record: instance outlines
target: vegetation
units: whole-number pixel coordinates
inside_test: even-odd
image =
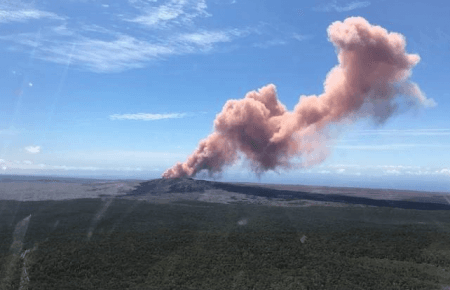
[[[99,199],[82,199],[63,201],[31,202],[0,201],[0,261],[3,265],[12,258],[9,249],[15,224],[32,213],[23,249],[37,248],[29,253],[30,261],[28,289],[442,289],[442,285],[450,285],[450,236],[449,211],[426,211],[371,207],[309,207],[287,208],[238,204],[228,205],[197,202],[180,202],[169,204],[151,204],[135,200],[115,199],[97,222],[93,222],[107,201]],[[9,284],[2,284],[5,289],[18,289],[21,270],[20,263],[11,277],[5,277],[4,270],[0,275],[1,279],[8,279]],[[95,225],[92,237],[88,240],[87,233]],[[242,219],[248,220],[246,224],[238,223]],[[302,236],[307,237],[302,244]]]

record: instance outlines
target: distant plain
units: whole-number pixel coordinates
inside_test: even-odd
[[[450,206],[446,194],[408,191],[242,183],[225,183],[191,179],[121,180],[62,180],[45,178],[25,181],[7,180],[0,183],[0,289],[107,289],[443,289],[450,284]]]

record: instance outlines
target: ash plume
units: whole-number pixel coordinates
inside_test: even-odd
[[[371,118],[377,123],[382,124],[397,111],[398,105],[395,101],[400,101],[409,107],[416,105],[435,106],[434,100],[426,98],[417,85],[409,81],[412,68],[421,60],[417,54],[408,54],[405,50],[406,40],[401,34],[390,32],[379,26],[372,25],[362,17],[349,17],[342,22],[338,21],[331,24],[327,30],[329,39],[336,48],[338,63],[327,75],[324,84],[324,91],[321,95],[301,96],[293,111],[289,111],[278,99],[275,86],[271,84],[246,94],[242,100],[228,100],[214,122],[214,132],[206,138],[200,141],[198,148],[192,153],[184,163],[178,163],[163,173],[162,178],[174,178],[192,176],[206,169],[210,176],[233,164],[239,159],[238,152],[243,154],[254,172],[259,175],[269,170],[301,168],[322,162],[327,156],[326,146],[332,139],[327,133],[327,129],[332,125],[348,124],[362,118]],[[301,157],[305,160],[298,164],[292,162],[293,157]]]

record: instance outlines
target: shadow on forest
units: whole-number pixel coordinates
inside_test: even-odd
[[[344,195],[332,194],[321,194],[287,190],[270,189],[256,186],[250,186],[238,185],[227,183],[223,183],[215,182],[214,187],[227,191],[264,197],[272,199],[273,198],[289,198],[302,199],[325,202],[338,202],[352,204],[359,204],[371,206],[400,208],[405,209],[430,210],[450,210],[450,205],[437,203],[425,202],[386,200],[380,200],[361,197],[353,197]]]

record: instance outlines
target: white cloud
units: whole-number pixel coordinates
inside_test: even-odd
[[[328,165],[327,168],[336,168],[336,173],[344,173],[354,175],[361,175],[369,172],[372,173],[377,173],[379,172],[385,175],[416,175],[420,176],[433,175],[446,175],[450,176],[450,168],[434,168],[421,166],[409,165],[373,165],[357,166],[335,165]],[[358,168],[358,171],[353,171]],[[320,173],[325,173],[324,171]]]
[[[253,44],[254,47],[263,48],[267,48],[275,46],[285,45],[288,43],[284,40],[278,39],[273,39],[275,40],[270,40],[265,42],[257,43]]]
[[[387,135],[400,136],[398,135],[405,136],[441,136],[450,135],[450,129],[414,129],[398,130],[392,129],[394,130],[364,130],[354,131],[355,134],[362,135]]]
[[[145,41],[141,41],[133,37],[125,35],[120,35],[116,40],[108,41],[85,38],[71,44],[66,43],[58,46],[45,46],[41,47],[41,53],[35,57],[67,65],[69,58],[73,64],[81,64],[96,72],[116,72],[124,69],[137,68],[143,67],[146,61],[165,55],[172,54],[174,49],[161,45],[149,43]]]
[[[358,164],[330,164],[332,165],[328,165],[327,167],[332,168],[358,168],[361,166]]]
[[[331,172],[327,170],[320,170],[322,171],[318,171],[318,173],[323,174],[330,174]]]
[[[449,148],[450,146],[450,145],[440,144],[387,144],[383,145],[337,145],[333,146],[329,145],[327,147],[336,149],[353,150],[405,150],[409,148],[419,148],[423,147],[440,148]]]
[[[375,166],[371,166],[376,168],[393,169],[399,170],[406,169],[418,169],[421,167],[419,166],[415,166],[397,165],[377,165]]]
[[[42,41],[40,40],[36,37],[36,33],[16,33],[18,34],[6,35],[0,36],[0,40],[2,40],[11,41],[19,44],[24,46],[28,46],[34,48],[38,48],[42,45]]]
[[[17,32],[0,36],[0,40],[12,42],[19,45],[10,46],[10,50],[28,52],[28,47],[32,47],[34,58],[61,64],[76,66],[99,73],[119,72],[124,70],[144,67],[148,62],[158,60],[170,56],[205,52],[211,50],[214,44],[228,42],[252,32],[248,29],[219,29],[212,31],[198,28],[193,25],[192,19],[202,16],[212,16],[206,12],[206,0],[170,0],[162,4],[152,3],[157,1],[129,0],[129,4],[138,10],[139,15],[128,15],[128,19],[124,19],[124,15],[111,10],[111,14],[117,19],[131,21],[130,26],[134,23],[143,24],[146,29],[152,29],[152,34],[142,34],[142,29],[134,28],[130,30],[121,23],[105,27],[73,18],[64,18],[50,12],[41,11],[27,4],[13,5],[0,5],[0,21],[25,21],[29,19],[51,18],[64,21],[55,26],[42,25],[39,34],[27,32]],[[159,30],[169,26],[173,29],[163,31]],[[100,4],[105,8],[109,4]]]
[[[17,22],[25,22],[29,20],[33,20],[37,19],[46,18],[58,20],[64,20],[64,18],[57,15],[57,14],[49,12],[31,9],[24,9],[20,10],[0,10],[0,23]]]
[[[101,168],[89,166],[74,166],[58,165],[54,165],[56,166],[51,166],[52,169],[67,170],[81,170],[96,171],[101,169]]]
[[[63,170],[68,171],[66,170],[86,171],[111,171],[109,170],[116,171],[142,171],[142,168],[138,167],[105,167],[85,166],[72,166],[60,165],[56,165],[54,166],[47,166],[48,169]]]
[[[5,163],[5,161],[6,160],[0,159],[0,163]]]
[[[120,171],[142,171],[142,168],[138,167],[137,168],[127,167],[121,167],[119,168],[114,168],[111,170]]]
[[[147,168],[149,165],[168,168],[178,161],[184,161],[189,156],[190,152],[182,152],[181,150],[177,150],[177,152],[162,152],[140,151],[110,150],[106,151],[82,151],[60,152],[55,152],[50,156],[53,160],[57,160],[64,164],[74,166],[100,166],[106,168],[117,167],[117,168],[133,166],[143,168]]]
[[[11,170],[62,170],[66,171],[70,170],[81,171],[143,171],[142,167],[132,166],[104,166],[100,167],[96,166],[88,166],[90,165],[85,166],[67,165],[50,165],[42,163],[35,165],[32,161],[28,160],[16,160],[14,161],[7,161],[1,162],[4,169],[8,168]]]
[[[18,31],[0,36],[0,40],[16,44],[9,46],[9,50],[27,53],[31,46],[34,58],[64,65],[76,66],[91,71],[101,73],[119,72],[124,70],[144,67],[149,61],[157,61],[170,56],[206,52],[211,50],[214,45],[231,41],[252,33],[256,33],[256,29],[216,29],[211,31],[195,26],[193,20],[198,18],[211,16],[207,11],[206,0],[172,0],[160,2],[144,0],[129,0],[128,4],[137,9],[131,13],[128,8],[125,16],[124,11],[116,11],[117,7],[107,4],[97,3],[100,7],[108,8],[108,15],[112,15],[114,20],[127,21],[130,27],[121,22],[117,23],[104,22],[101,27],[95,23],[88,23],[85,19],[69,18],[63,18],[54,13],[43,11],[33,7],[34,4],[6,5],[0,4],[0,18],[4,21],[26,21],[30,19],[48,18],[62,20],[62,22],[48,25],[40,25],[39,34],[23,31]],[[160,30],[169,26],[170,30]],[[146,33],[147,28],[152,33]]]
[[[404,173],[411,175],[428,175],[432,173],[429,171],[424,171],[420,170],[418,171],[407,171]]]
[[[121,34],[114,31],[99,25],[95,24],[83,24],[79,26],[78,30],[79,30],[83,32],[93,32],[101,34],[111,35],[115,35],[116,36]]]
[[[224,31],[202,31],[202,32],[182,34],[178,38],[179,41],[191,43],[202,46],[209,46],[214,43],[219,42],[227,42],[231,40],[229,33],[228,33]]]
[[[28,146],[26,148],[25,146],[25,150],[29,153],[34,154],[40,153],[41,149],[41,147],[39,146]]]
[[[355,1],[342,6],[337,5],[337,1],[335,0],[325,5],[313,8],[313,10],[317,11],[326,12],[334,11],[341,12],[350,11],[358,8],[362,8],[366,7],[370,5],[370,1]]]
[[[224,5],[229,5],[237,3],[237,1],[235,0],[213,0],[211,1],[215,4]]]
[[[399,175],[402,173],[399,171],[394,169],[392,170],[385,170],[384,173],[390,175]]]
[[[186,113],[182,113],[162,114],[152,114],[138,113],[136,114],[121,114],[123,115],[115,114],[110,116],[111,121],[112,120],[142,120],[146,121],[155,120],[165,119],[178,118],[182,118],[186,116]]]
[[[159,28],[163,28],[170,24],[179,25],[189,23],[194,19],[201,16],[210,16],[210,14],[206,12],[207,5],[206,4],[206,0],[172,0],[162,5],[156,6],[153,4],[144,3],[141,1],[135,1],[141,8],[139,9],[144,11],[143,14],[131,19],[124,19],[124,20],[137,23],[153,28],[157,27]]]
[[[309,35],[302,35],[295,33],[291,36],[295,39],[299,41],[307,40],[308,39],[312,37]]]
[[[446,168],[442,169],[438,171],[436,172],[440,174],[449,175],[450,177],[450,169]]]
[[[135,18],[131,20],[130,21],[139,23],[145,25],[149,26],[153,26],[163,21],[166,21],[171,20],[176,18],[183,13],[182,7],[178,6],[172,6],[162,5],[145,15],[140,16]]]
[[[420,176],[433,175],[446,175],[450,176],[450,169],[446,168],[432,168],[427,166],[407,165],[369,165],[347,164],[332,164],[324,166],[331,169],[335,169],[334,173],[338,174],[341,173],[352,175],[376,174],[381,173],[385,175],[416,175]],[[322,171],[321,173],[326,173],[330,171]]]
[[[63,24],[56,26],[52,27],[51,30],[59,36],[72,36],[74,35],[74,31],[73,31],[67,27],[67,23],[63,23]]]
[[[159,60],[163,57],[201,52],[207,50],[211,49],[213,44],[223,42],[228,42],[235,38],[246,34],[246,31],[234,30],[229,30],[225,31],[202,31],[194,33],[190,33],[171,35],[167,35],[151,42],[145,40],[141,40],[129,35],[123,34],[115,34],[113,40],[103,40],[90,38],[82,36],[77,36],[73,41],[53,41],[47,40],[43,35],[40,40],[36,40],[33,34],[27,33],[5,36],[1,36],[0,39],[16,42],[24,46],[30,46],[37,49],[35,56],[36,58],[66,65],[70,62],[71,65],[81,66],[98,73],[118,72],[129,69],[144,67],[147,62],[154,60]],[[94,26],[84,26],[84,30],[97,30],[102,33],[114,34],[114,32]]]

